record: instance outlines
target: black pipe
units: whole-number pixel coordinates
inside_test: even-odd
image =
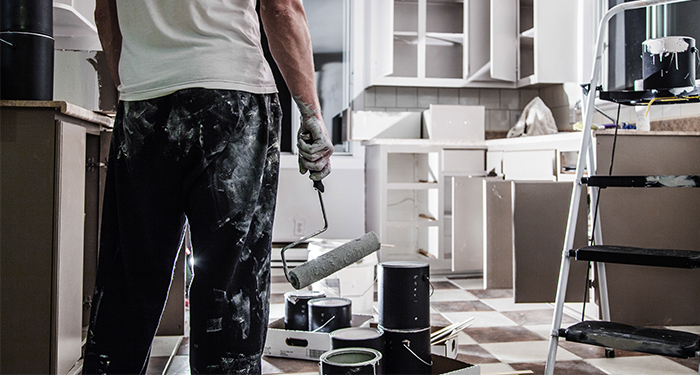
[[[53,5],[51,0],[0,0],[0,99],[7,100],[53,100],[54,54],[53,23]]]

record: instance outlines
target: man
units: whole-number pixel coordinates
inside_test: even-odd
[[[270,68],[262,55],[256,0],[97,0],[95,19],[113,79],[119,85],[120,99],[112,138],[104,203],[99,264],[84,361],[84,373],[145,373],[151,344],[165,303],[185,221],[189,222],[194,258],[194,277],[190,290],[190,362],[192,373],[261,373],[261,359],[269,313],[270,251],[279,162],[279,130],[281,113]],[[303,116],[298,139],[300,173],[309,171],[311,180],[320,180],[328,175],[333,148],[322,120],[315,87],[311,43],[303,7],[299,0],[260,0],[260,14],[269,42],[270,50]]]

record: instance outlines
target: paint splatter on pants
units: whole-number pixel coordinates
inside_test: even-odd
[[[192,373],[259,373],[269,313],[270,251],[279,166],[279,132],[281,112],[276,95],[257,95],[238,91],[185,89],[164,97],[144,101],[120,103],[111,146],[104,203],[99,264],[84,363],[84,373],[144,373],[153,339],[166,301],[185,221],[189,222],[194,258],[194,277],[190,289],[190,360]]]

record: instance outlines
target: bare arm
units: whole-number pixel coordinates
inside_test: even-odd
[[[312,46],[305,13],[300,0],[261,0],[261,17],[269,43],[270,51],[281,72],[302,115],[302,122],[297,141],[297,145],[300,153],[300,173],[311,171],[310,178],[314,180],[320,180],[330,173],[330,157],[333,151],[333,147],[321,115],[321,111],[315,83]]]
[[[120,83],[118,68],[122,42],[122,36],[119,28],[116,5],[116,0],[97,0],[94,14],[99,38],[106,56],[108,67],[113,80],[118,87]]]

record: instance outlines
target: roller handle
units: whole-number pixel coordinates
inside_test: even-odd
[[[321,180],[319,180],[313,182],[313,186],[318,192],[323,193],[325,192],[325,188],[324,185]]]

